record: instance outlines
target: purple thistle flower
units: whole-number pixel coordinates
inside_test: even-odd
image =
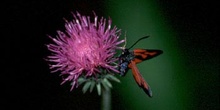
[[[78,86],[78,82],[79,77],[83,76],[88,77],[95,77],[99,74],[102,74],[102,71],[105,70],[110,73],[111,72],[119,72],[116,68],[118,66],[114,63],[117,59],[113,56],[116,54],[116,49],[122,48],[117,46],[125,41],[123,40],[119,41],[120,31],[115,26],[111,30],[111,22],[110,18],[108,21],[102,17],[98,22],[98,16],[94,15],[94,20],[92,23],[89,16],[81,16],[78,12],[77,15],[73,14],[75,19],[70,22],[66,21],[65,28],[66,28],[66,32],[57,31],[58,35],[55,39],[49,36],[53,41],[55,43],[47,45],[48,49],[53,53],[46,59],[50,62],[50,69],[54,72],[61,71],[61,76],[65,76],[61,84],[66,83],[64,82],[68,81],[72,82],[71,90]],[[106,20],[108,23],[107,25]]]

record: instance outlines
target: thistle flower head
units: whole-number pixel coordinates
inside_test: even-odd
[[[71,90],[78,85],[78,79],[81,77],[97,77],[97,75],[103,74],[103,70],[109,72],[118,72],[116,68],[115,61],[117,60],[114,56],[116,53],[116,49],[120,48],[118,45],[124,42],[124,40],[119,40],[120,30],[115,27],[111,28],[111,19],[107,20],[102,17],[99,21],[97,16],[94,13],[94,18],[92,21],[89,16],[82,16],[78,13],[73,15],[75,20],[70,21],[66,21],[65,27],[66,31],[65,32],[57,31],[58,35],[54,38],[49,36],[53,41],[53,43],[47,45],[48,49],[52,52],[47,59],[50,63],[50,69],[54,72],[61,71],[61,76],[65,76],[61,84],[66,83],[64,82],[69,81],[73,84]]]

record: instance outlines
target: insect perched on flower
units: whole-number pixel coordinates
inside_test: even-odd
[[[62,77],[63,75],[63,80],[61,84],[65,83],[67,81],[71,81],[71,91],[74,87],[78,87],[79,84],[85,83],[85,87],[84,85],[83,90],[85,93],[89,87],[90,89],[90,93],[96,84],[99,95],[101,90],[100,87],[104,87],[107,89],[112,86],[108,79],[113,80],[119,82],[119,80],[110,73],[118,72],[116,63],[117,59],[114,55],[116,54],[116,49],[121,49],[118,45],[124,42],[124,40],[119,40],[120,31],[115,25],[112,29],[110,18],[109,20],[102,18],[99,21],[97,16],[94,13],[94,19],[92,19],[88,16],[82,16],[78,13],[75,15],[74,13],[73,15],[75,19],[71,21],[66,21],[65,27],[66,31],[65,32],[57,31],[58,35],[56,38],[50,37],[54,43],[47,45],[48,49],[53,53],[46,59],[50,62],[50,68],[55,72],[60,71]],[[90,20],[94,20],[93,22]]]
[[[133,76],[136,82],[145,92],[149,97],[152,97],[152,92],[149,85],[148,84],[144,79],[140,73],[136,65],[137,64],[143,61],[150,59],[163,53],[161,50],[143,49],[135,49],[131,51],[128,50],[130,49],[141,40],[149,37],[147,36],[145,37],[143,37],[138,40],[129,48],[124,48],[122,53],[119,57],[119,61],[118,68],[119,66],[118,70],[120,71],[120,75],[123,76],[125,76],[128,70],[131,69],[133,74]]]

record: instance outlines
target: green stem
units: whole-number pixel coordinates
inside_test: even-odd
[[[102,103],[101,107],[102,105],[102,110],[111,110],[111,89],[107,90],[106,89],[102,89]]]

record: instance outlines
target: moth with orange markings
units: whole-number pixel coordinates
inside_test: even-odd
[[[135,49],[131,51],[128,49],[130,49],[141,40],[142,40],[149,37],[150,36],[146,36],[139,39],[129,48],[125,48],[122,50],[122,54],[117,58],[119,59],[118,68],[119,71],[121,76],[125,76],[128,70],[131,69],[132,71],[133,76],[136,82],[145,92],[149,97],[152,97],[152,92],[149,85],[148,84],[140,73],[136,65],[137,64],[143,61],[148,60],[159,55],[163,53],[163,51],[162,50],[148,49]]]

